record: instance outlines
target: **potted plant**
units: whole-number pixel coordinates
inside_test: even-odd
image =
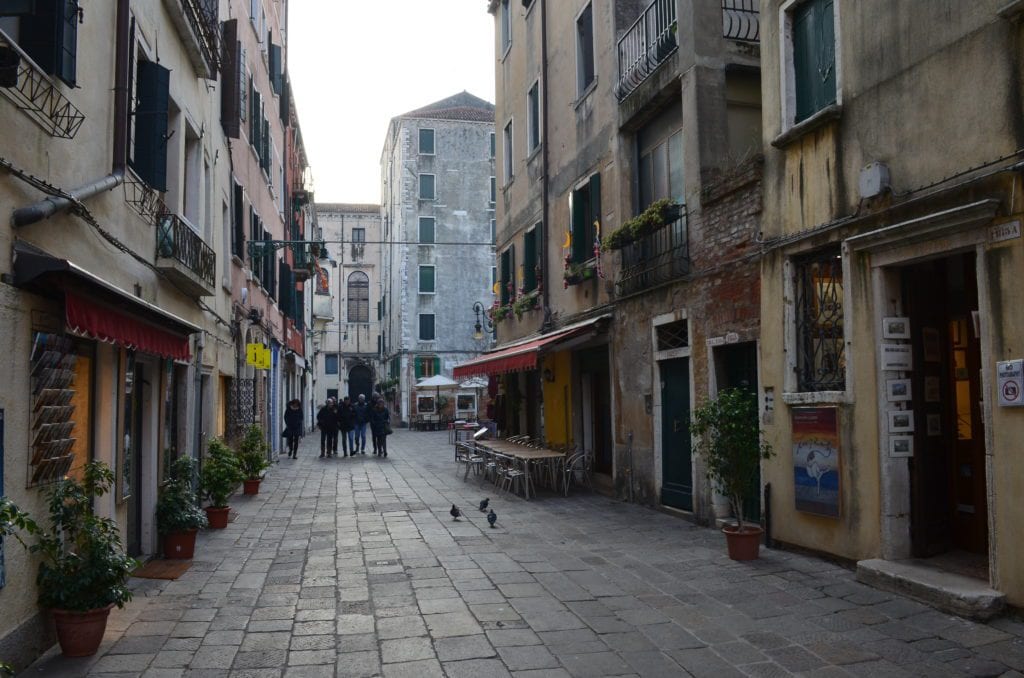
[[[228,522],[229,508],[227,502],[229,496],[244,478],[238,459],[234,452],[220,439],[211,439],[208,449],[208,454],[203,464],[200,476],[200,487],[203,494],[211,502],[205,509],[210,529],[224,529]]]
[[[661,199],[652,203],[640,214],[626,221],[617,229],[602,239],[601,248],[606,251],[620,249],[634,242],[664,226],[677,220],[681,213],[681,205],[675,203],[668,199]]]
[[[251,425],[247,429],[242,441],[239,445],[238,460],[244,477],[243,484],[245,495],[254,495],[258,493],[263,471],[270,465],[268,458],[269,447],[265,439],[262,428],[256,425]]]
[[[735,560],[752,560],[758,557],[760,541],[763,531],[759,525],[749,525],[744,522],[743,497],[758,477],[761,460],[771,458],[773,452],[770,444],[762,440],[758,419],[758,406],[756,393],[741,389],[726,389],[692,413],[691,433],[697,437],[698,452],[703,456],[707,475],[716,490],[727,498],[737,525],[722,528],[726,537],[729,557]]]
[[[538,292],[532,292],[522,296],[513,303],[512,307],[517,319],[520,319],[523,314],[538,307]]]
[[[125,554],[117,525],[112,519],[97,516],[94,510],[95,500],[110,491],[114,478],[112,471],[103,462],[93,461],[84,465],[82,482],[74,478],[63,478],[49,492],[48,508],[50,527],[44,530],[7,500],[0,500],[0,535],[11,534],[41,558],[37,579],[40,606],[51,610],[62,653],[70,658],[94,655],[103,637],[110,611],[115,605],[121,607],[133,597],[126,581],[139,562]],[[35,536],[35,542],[29,546],[15,532],[14,527]]]
[[[492,321],[496,323],[500,322],[513,313],[513,306],[510,302],[509,304],[494,307],[490,311]]]
[[[563,280],[566,286],[578,284],[584,281],[595,277],[595,271],[592,259],[585,262],[573,263],[568,262],[564,271]]]
[[[208,526],[208,522],[205,513],[200,509],[198,499],[192,488],[195,467],[193,459],[187,455],[176,459],[171,463],[168,474],[168,479],[162,488],[156,506],[156,517],[158,533],[162,536],[164,557],[168,559],[189,559],[193,557],[197,530]]]

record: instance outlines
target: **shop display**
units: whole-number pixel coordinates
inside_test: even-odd
[[[32,418],[29,485],[37,485],[58,480],[70,470],[74,457],[73,450],[76,440],[73,436],[75,428],[74,415],[76,407],[71,403],[75,395],[74,382],[77,357],[72,339],[57,334],[35,332],[31,358],[31,374]]]

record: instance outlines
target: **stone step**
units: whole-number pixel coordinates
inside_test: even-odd
[[[983,581],[937,569],[920,560],[909,560],[891,561],[879,559],[871,559],[857,562],[856,581],[887,591],[909,596],[943,611],[974,619],[985,620],[998,615],[1005,606],[1005,595],[991,588]]]

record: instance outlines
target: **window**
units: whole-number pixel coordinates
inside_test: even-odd
[[[524,265],[523,274],[523,290],[528,293],[538,288],[537,271],[539,265],[538,252],[538,238],[541,231],[541,224],[538,223],[535,227],[531,229],[524,234],[523,258]]]
[[[511,19],[510,0],[501,0],[499,8],[499,29],[501,40],[501,48],[502,54],[507,53],[511,46],[512,37],[511,30]]]
[[[494,288],[496,287],[498,279],[497,272],[497,266],[491,266],[491,277],[490,282],[492,293],[498,292]]]
[[[601,212],[600,173],[592,175],[589,179],[570,194],[571,252],[572,262],[580,263],[590,260],[594,255],[594,251],[596,234],[595,221],[599,220]]]
[[[256,213],[254,208],[250,204],[249,213],[249,241],[258,241],[263,240],[263,234],[262,221]],[[249,250],[249,268],[257,279],[261,279],[261,273],[263,261],[262,255],[254,250]]]
[[[232,201],[232,206],[231,210],[232,220],[232,227],[231,231],[232,235],[231,248],[232,255],[240,259],[244,260],[245,235],[244,214],[244,193],[241,185],[233,180]]]
[[[435,217],[419,217],[419,235],[418,239],[421,244],[431,244],[435,242]]]
[[[577,87],[577,95],[581,97],[595,79],[595,71],[593,37],[592,6],[589,2],[577,19],[576,24]]]
[[[432,265],[421,265],[419,268],[419,293],[424,294],[431,294],[435,293],[435,267]]]
[[[9,37],[14,40],[45,73],[56,76],[71,87],[76,87],[77,53],[77,40],[80,6],[78,0],[38,0],[31,2],[6,0],[0,4],[0,26]]]
[[[528,124],[528,151],[532,152],[539,146],[540,142],[539,86],[539,82],[534,82],[528,93],[527,102]]]
[[[339,356],[336,354],[325,354],[325,359],[324,364],[325,370],[325,374],[334,375],[339,374]]]
[[[515,259],[514,246],[511,246],[500,255],[500,284],[499,296],[501,305],[506,306],[514,300],[514,281]]]
[[[349,275],[347,283],[347,317],[349,323],[369,323],[369,280],[367,274],[361,271],[356,271]]]
[[[435,315],[424,313],[419,315],[419,341],[431,341],[435,340]]]
[[[432,155],[435,153],[434,134],[434,130],[429,128],[424,128],[419,130],[419,154],[424,155]]]
[[[491,175],[490,179],[489,202],[492,207],[496,202],[496,177],[492,176]]]
[[[491,244],[494,245],[496,244],[496,219],[490,219],[490,228]]]
[[[352,243],[365,243],[365,228],[352,228]]]
[[[440,373],[440,358],[433,356],[419,356],[414,359],[414,373],[416,380],[436,375]]]
[[[794,6],[787,12],[786,20],[789,25],[791,38],[791,62],[788,66],[793,85],[786,88],[788,95],[795,97],[795,109],[786,116],[792,123],[799,123],[837,101],[835,20],[834,13],[834,0],[808,0]]]
[[[167,171],[169,107],[169,70],[149,60],[139,60],[136,69],[135,109],[132,117],[134,126],[132,131],[134,137],[130,166],[149,187],[161,192],[167,191]]]
[[[510,119],[503,130],[503,171],[504,169],[503,185],[508,185],[513,179],[513,123]]]
[[[842,263],[839,250],[833,249],[794,261],[796,291],[797,387],[800,392],[845,390],[844,325]]]
[[[419,174],[419,198],[422,200],[434,200],[436,196],[435,193],[435,175],[431,174]]]
[[[489,157],[494,160],[496,153],[496,136],[494,132],[491,132],[489,136],[490,136],[490,149],[489,153],[490,153]]]
[[[679,204],[685,203],[683,180],[683,139],[682,130],[678,129],[668,137],[660,136],[649,140],[642,131],[638,138],[640,144],[639,153],[638,175],[639,209],[641,211],[657,200],[668,198]]]

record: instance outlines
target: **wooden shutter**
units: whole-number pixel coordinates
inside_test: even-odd
[[[233,183],[232,200],[232,254],[244,260],[244,245],[245,241],[244,218],[244,196],[242,186],[237,183]]]
[[[418,380],[421,378],[422,370],[422,358],[416,357],[414,360],[414,371],[415,379]]]
[[[271,84],[274,92],[279,95],[282,93],[282,50],[281,46],[269,42],[269,49],[268,62]],[[270,36],[268,34],[268,42]]]
[[[21,17],[19,44],[46,73],[56,76],[73,88],[76,84],[77,48],[77,36],[79,21],[79,8],[77,0],[36,0],[34,13]]]
[[[812,0],[801,5],[794,11],[792,20],[793,64],[796,96],[795,122],[799,122],[836,101],[834,16],[833,0]]]
[[[139,61],[137,68],[137,106],[134,114],[135,122],[135,137],[132,167],[144,182],[152,188],[162,192],[167,190],[167,138],[170,70],[150,61]]]
[[[291,91],[290,80],[286,79],[283,79],[282,90],[279,102],[279,117],[282,123],[286,126],[288,126],[290,121],[290,107]]]
[[[537,259],[537,240],[540,226],[534,228],[524,234],[524,274],[523,287],[528,292],[536,289],[537,285],[536,271]]]
[[[585,240],[586,206],[582,204],[583,200],[582,191],[575,190],[570,193],[571,253],[572,261],[577,263],[586,260],[585,250],[582,246]]]
[[[250,79],[247,73],[247,60],[245,47],[239,43],[238,52],[238,64],[237,73],[239,96],[238,115],[240,124],[246,122],[250,103]]]
[[[601,179],[599,171],[590,177],[589,188],[590,205],[588,210],[589,214],[589,221],[586,225],[587,242],[586,245],[586,253],[584,260],[594,257],[594,247],[596,232],[595,222],[600,222],[602,217],[601,204]]]
[[[433,374],[436,375],[440,374],[441,362],[439,357],[435,357],[433,360],[433,364],[434,370]]]
[[[241,95],[240,89],[241,81],[237,70],[242,67],[241,54],[241,45],[237,38],[237,20],[233,19],[224,22],[223,29],[223,52],[221,70],[221,122],[226,136],[237,139],[240,135],[240,116]]]

